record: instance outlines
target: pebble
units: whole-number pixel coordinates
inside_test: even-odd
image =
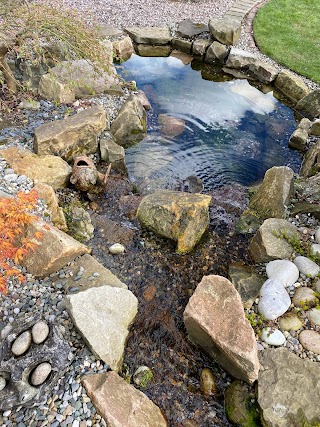
[[[31,332],[28,330],[19,335],[14,342],[11,348],[12,353],[16,356],[19,356],[23,354],[27,351],[30,346],[32,341]]]
[[[0,391],[4,389],[6,385],[6,381],[4,377],[0,376]]]
[[[208,396],[217,394],[217,387],[215,378],[213,373],[211,369],[207,368],[205,368],[201,370],[200,377],[200,387],[203,394]]]
[[[267,320],[275,320],[286,312],[290,306],[291,300],[286,290],[283,286],[282,283],[274,279],[268,279],[263,285],[260,291],[260,298],[258,308],[259,313],[263,315]]]
[[[320,355],[320,333],[317,332],[313,330],[303,330],[299,335],[299,340],[301,344],[307,351],[311,351],[316,354]]]
[[[309,277],[313,278],[319,274],[320,268],[318,265],[308,258],[303,256],[299,256],[294,259],[294,264],[298,267],[299,271]]]
[[[32,328],[32,337],[33,341],[37,344],[39,344],[45,341],[49,334],[49,327],[47,323],[43,321],[38,321],[40,322],[35,323]]]
[[[309,321],[318,326],[320,326],[320,308],[312,308],[312,309],[307,311],[307,316],[309,320]]]
[[[313,255],[320,255],[320,244],[312,244],[311,247],[311,251]]]
[[[292,302],[296,307],[304,307],[306,304],[309,308],[310,307],[314,306],[316,303],[316,297],[313,290],[307,287],[299,287],[295,292],[293,297]]]
[[[315,239],[318,244],[320,244],[320,227],[318,228],[317,229],[315,233]]]
[[[277,346],[281,346],[285,343],[286,339],[284,335],[281,331],[277,329],[273,329],[269,327],[262,329],[262,332],[261,339],[266,343],[270,345]]]
[[[109,249],[110,253],[115,254],[123,254],[125,251],[125,247],[122,245],[118,243],[116,243],[109,247]]]
[[[43,384],[46,380],[50,374],[52,370],[51,364],[47,362],[43,362],[36,367],[32,374],[30,379],[30,383],[35,386],[37,386]]]
[[[266,267],[266,271],[268,278],[272,278],[277,280],[283,284],[283,286],[287,287],[293,285],[299,278],[299,271],[297,267],[293,262],[286,260],[275,260],[268,263]]]
[[[278,320],[280,328],[285,331],[296,331],[300,329],[303,325],[302,321],[301,321],[295,313],[291,312],[285,314],[280,318]]]

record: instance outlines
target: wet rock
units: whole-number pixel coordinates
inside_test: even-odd
[[[196,176],[192,175],[183,180],[182,184],[182,188],[181,191],[183,191],[191,193],[200,193],[202,192],[204,187],[203,186],[202,180]]]
[[[266,273],[269,279],[272,278],[282,283],[284,287],[290,286],[297,282],[299,278],[299,271],[297,267],[293,262],[286,260],[275,260],[269,262],[266,267]]]
[[[139,99],[134,96],[130,96],[126,102],[124,103],[119,112],[111,127],[111,132],[115,139],[118,144],[122,146],[127,146],[136,142],[140,141],[146,134],[146,113]]]
[[[165,45],[171,43],[171,37],[170,32],[168,27],[128,27],[124,29],[129,35],[134,42],[138,44],[159,45]]]
[[[231,383],[231,384],[227,389],[225,395],[225,403],[226,413],[229,420],[234,424],[240,427],[246,427],[259,425],[260,418],[258,409],[256,406],[254,393],[251,392],[247,384],[246,384],[238,380]]]
[[[167,427],[168,425],[159,408],[144,394],[130,385],[123,379],[114,372],[108,372],[103,374],[86,375],[82,377],[82,382],[93,404],[104,419],[108,425],[115,427],[119,426],[124,427]]]
[[[301,287],[296,290],[292,300],[294,306],[299,307],[305,307],[303,306],[311,307],[316,305],[316,297],[313,290],[309,288],[305,287]]]
[[[110,254],[111,253],[115,255],[118,254],[123,254],[125,251],[125,247],[122,245],[118,243],[116,243],[109,247]]]
[[[232,47],[229,54],[228,58],[226,62],[226,67],[230,68],[239,69],[248,69],[250,65],[256,63],[257,59],[256,55],[253,54],[244,50]]]
[[[185,121],[181,119],[170,116],[166,114],[159,114],[158,119],[158,121],[161,127],[161,133],[167,136],[175,137],[178,136],[184,132],[185,128]]]
[[[124,148],[117,144],[114,140],[111,134],[110,134],[100,139],[100,150],[101,160],[105,161],[112,164],[112,169],[123,174],[127,174],[127,170],[125,160],[125,153]]]
[[[281,346],[285,343],[286,339],[282,332],[277,329],[272,329],[274,328],[266,327],[268,328],[263,328],[261,338],[264,342],[270,345],[277,346]]]
[[[61,157],[66,161],[70,162],[80,155],[85,155],[97,153],[98,148],[97,138],[104,129],[109,128],[108,120],[105,109],[100,106],[93,106],[65,119],[55,121],[44,124],[35,129],[34,149],[37,154],[42,155],[52,154]]]
[[[177,27],[176,34],[177,37],[185,38],[190,39],[197,35],[199,35],[205,32],[206,32],[210,31],[207,25],[202,23],[195,23],[190,19],[183,19],[185,20],[179,22]]]
[[[282,283],[274,279],[268,279],[261,288],[260,293],[260,298],[258,308],[259,313],[263,315],[267,320],[274,320],[281,316],[289,309],[291,302],[290,298]]]
[[[311,310],[308,310],[307,315],[308,318],[312,325],[313,324],[319,326],[320,326],[320,310],[317,306],[316,308],[312,308]]]
[[[209,29],[214,39],[218,40],[221,43],[227,45],[234,45],[239,41],[241,33],[241,21],[242,20],[227,16],[222,17],[224,18],[209,19]]]
[[[273,82],[276,78],[278,74],[279,73],[277,69],[271,65],[265,62],[261,61],[257,61],[252,64],[250,64],[249,69],[249,71],[256,79],[265,84],[269,84]]]
[[[20,356],[26,352],[29,348],[31,346],[32,340],[31,334],[30,331],[25,331],[20,335],[16,338],[12,345],[11,349],[12,353],[16,356]]]
[[[134,319],[137,313],[138,302],[136,297],[128,290],[107,286],[102,286],[98,288],[92,288],[74,295],[68,295],[65,301],[66,307],[73,322],[83,337],[90,350],[100,359],[109,365],[112,370],[119,371],[122,365],[124,349],[129,331],[128,330]]]
[[[315,419],[319,416],[318,405],[320,394],[320,386],[318,380],[320,373],[320,365],[307,359],[303,359],[283,348],[278,349],[267,349],[259,353],[259,357],[262,367],[259,372],[258,387],[258,402],[262,412],[263,421],[267,426],[288,427],[292,427],[297,419],[301,410],[309,421]]]
[[[317,141],[305,154],[303,160],[301,168],[300,173],[301,176],[306,178],[310,177],[314,175],[320,171],[320,141]]]
[[[52,370],[50,363],[44,362],[37,366],[33,372],[32,372],[30,380],[31,385],[36,386],[38,386],[44,383],[50,374]]]
[[[90,215],[84,208],[76,206],[72,206],[68,211],[68,215],[72,218],[71,226],[69,226],[70,232],[74,238],[80,242],[86,242],[92,238],[94,234],[94,227],[92,224]]]
[[[293,248],[285,239],[277,236],[287,235],[292,238],[296,238],[298,235],[298,230],[293,224],[283,219],[268,218],[270,219],[265,220],[251,241],[249,248],[249,252],[252,258],[256,262],[267,262],[276,259],[284,259],[289,258],[293,252]]]
[[[35,344],[40,344],[44,342],[47,338],[50,332],[48,324],[44,321],[39,321],[33,325],[31,332],[32,336],[32,339]]]
[[[305,349],[305,350],[310,351],[316,354],[320,354],[320,333],[313,330],[303,330],[299,335],[299,340],[301,344]]]
[[[316,136],[320,136],[320,119],[316,119],[312,124],[311,126],[310,133],[311,135]]]
[[[216,41],[214,41],[208,48],[206,52],[205,58],[205,62],[211,64],[212,64],[218,61],[219,62],[224,62],[225,58],[228,56],[229,52],[229,47],[226,46]]]
[[[200,377],[200,385],[201,391],[204,395],[208,396],[217,394],[217,387],[215,378],[213,373],[211,369],[207,368],[205,368],[201,370]]]
[[[197,287],[184,312],[184,322],[189,336],[192,341],[220,363],[231,375],[244,380],[250,383],[254,382],[257,378],[259,367],[256,343],[254,333],[248,321],[245,317],[244,311],[240,297],[238,293],[233,286],[227,279],[220,276],[205,276]]]
[[[297,76],[288,70],[283,70],[279,72],[279,73],[274,83],[275,87],[289,99],[296,103],[306,96],[310,91],[310,90],[301,78]]]
[[[59,270],[78,256],[89,252],[88,248],[63,232],[41,220],[37,220],[28,226],[26,237],[33,236],[35,232],[42,232],[43,234],[39,243],[32,252],[26,253],[23,260],[23,264],[32,275],[39,277],[45,277]]]
[[[319,273],[320,269],[320,268],[316,263],[312,261],[308,258],[303,256],[298,256],[293,261],[301,273],[306,275],[306,276],[314,278]]]
[[[282,316],[282,317],[278,319],[279,325],[282,330],[287,331],[293,330],[296,331],[300,329],[303,325],[303,323],[302,322],[294,312],[289,312]]]
[[[172,46],[173,48],[185,53],[190,54],[192,49],[192,42],[187,40],[183,40],[178,38],[173,38],[172,41]]]
[[[38,183],[43,183],[51,186],[55,190],[66,187],[68,185],[71,172],[71,167],[62,159],[56,156],[50,155],[37,155],[28,150],[20,149],[13,147],[1,150],[1,156],[9,163],[11,168],[19,175],[24,175],[33,180],[35,184]]]
[[[172,50],[170,45],[155,45],[138,44],[136,47],[137,52],[140,56],[147,57],[166,57],[170,55],[171,51]]]
[[[52,186],[43,183],[39,183],[34,186],[34,190],[37,191],[39,199],[43,199],[47,205],[49,210],[51,211],[51,219],[54,225],[58,228],[62,230],[67,230],[67,226],[65,216],[63,210],[58,203],[58,199]]]
[[[198,39],[193,42],[192,50],[192,54],[195,58],[196,57],[203,59],[206,53],[207,48],[210,46],[210,41],[206,39]]]
[[[258,275],[253,267],[238,263],[232,263],[229,268],[229,273],[230,279],[233,284],[240,295],[244,308],[249,309],[253,304],[255,300],[258,296],[261,288],[265,280],[262,276]]]
[[[133,377],[133,382],[138,386],[142,388],[148,388],[152,382],[154,377],[152,371],[149,367],[145,366],[141,366],[134,372]]]
[[[290,137],[288,145],[291,148],[299,150],[304,150],[306,146],[308,139],[308,132],[305,130],[298,128],[297,128]]]
[[[122,62],[127,60],[131,57],[134,52],[134,48],[130,37],[124,37],[123,39],[119,40],[113,42],[113,54],[116,62]]]
[[[0,376],[0,391],[4,389],[6,385],[6,381],[4,377]]]
[[[149,111],[151,109],[151,105],[146,95],[143,90],[138,90],[136,95],[137,97],[140,101],[146,111]]]
[[[263,219],[272,218],[286,218],[287,206],[293,193],[293,172],[291,168],[283,166],[280,167],[273,167],[266,172],[262,184],[257,191],[250,202],[249,207],[257,212]]]
[[[316,89],[308,93],[301,99],[300,99],[295,108],[301,113],[305,116],[312,120],[319,117],[320,115],[320,89]]]
[[[211,197],[206,195],[161,190],[149,195],[143,198],[139,206],[137,213],[137,217],[144,226],[165,237],[178,241],[177,252],[184,253],[191,251],[198,242],[209,225],[209,216],[208,207],[210,203]]]

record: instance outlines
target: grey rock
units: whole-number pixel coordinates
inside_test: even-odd
[[[212,33],[213,38],[226,45],[234,45],[239,41],[241,33],[241,21],[242,20],[226,16],[220,19],[209,19],[209,28],[211,35]]]
[[[176,34],[177,37],[185,38],[189,39],[195,37],[193,36],[199,35],[205,32],[209,31],[209,29],[207,25],[202,23],[195,23],[190,19],[186,19],[180,22],[179,22],[177,27]]]
[[[4,377],[2,376],[0,376],[0,391],[4,389],[6,385],[6,381]]]
[[[72,224],[71,233],[75,239],[81,242],[86,242],[92,238],[94,234],[94,227],[92,224],[90,214],[82,207],[75,206],[70,209],[69,214],[72,219]]]
[[[287,206],[293,193],[293,172],[291,168],[283,166],[279,167],[273,167],[266,171],[263,182],[253,197],[250,202],[249,207],[257,212],[263,219],[270,218],[286,218]]]
[[[198,39],[194,41],[192,48],[192,55],[195,57],[202,58],[200,59],[204,58],[207,49],[210,45],[210,41],[206,39]]]
[[[289,309],[291,302],[290,298],[282,283],[274,279],[268,279],[261,288],[260,293],[260,298],[258,308],[259,313],[263,315],[267,320],[274,320],[282,315]]]
[[[229,47],[216,41],[214,41],[209,47],[207,50],[205,57],[205,62],[211,64],[215,63],[216,62],[224,62],[225,58],[228,56],[229,52]]]
[[[266,273],[269,278],[273,278],[282,283],[284,287],[292,286],[299,278],[299,271],[297,267],[293,262],[286,260],[275,260],[269,262],[266,267]]]
[[[258,386],[258,402],[262,412],[262,416],[264,424],[269,427],[292,427],[299,419],[301,412],[309,421],[319,419],[319,408],[318,404],[320,397],[320,387],[318,379],[320,374],[320,365],[306,359],[303,360],[283,347],[278,349],[267,349],[259,353],[259,357],[262,367],[259,373]]]
[[[100,143],[99,143],[101,159],[102,160],[112,164],[112,169],[123,174],[127,174],[127,170],[125,160],[125,153],[124,148],[116,143],[110,133],[107,133],[104,137],[100,139]]]
[[[264,342],[270,345],[277,346],[281,346],[285,343],[286,339],[282,332],[280,330],[267,327],[268,328],[263,328],[261,338]]]
[[[192,42],[187,40],[177,39],[179,38],[173,38],[172,41],[172,46],[173,48],[185,53],[190,54],[192,49]]]
[[[124,38],[113,42],[113,48],[114,60],[118,62],[126,61],[127,60],[131,57],[134,52],[134,48],[130,37],[124,37]]]
[[[252,53],[233,47],[232,47],[229,54],[228,58],[226,62],[226,67],[230,68],[239,69],[248,69],[250,65],[255,64],[257,60],[257,56]]]
[[[159,45],[165,45],[171,43],[171,37],[170,32],[168,27],[126,27],[125,30],[133,40],[135,42],[138,44]]]
[[[268,84],[272,83],[276,78],[278,74],[278,70],[276,68],[269,64],[265,62],[259,61],[257,61],[249,65],[249,72],[258,80],[263,83]]]
[[[301,273],[313,278],[319,273],[320,269],[320,268],[316,263],[312,261],[308,258],[303,256],[299,256],[294,259],[294,262],[298,268]]]
[[[297,76],[290,71],[286,70],[282,70],[278,75],[274,83],[275,87],[289,99],[296,103],[306,96],[310,91],[308,87],[301,78]]]
[[[128,329],[136,316],[138,303],[137,298],[128,290],[107,286],[102,286],[98,288],[92,288],[74,295],[68,295],[65,301],[65,305],[74,324],[82,335],[90,350],[100,359],[109,365],[111,369],[117,371],[121,369],[125,344],[129,333]]]
[[[38,101],[31,99],[29,100],[26,99],[22,100],[18,106],[18,108],[23,109],[35,110],[36,111],[40,109],[40,104]]]
[[[320,253],[320,244],[312,244],[311,246],[311,250],[313,255],[318,255],[319,257]]]
[[[304,150],[306,146],[308,139],[308,132],[305,130],[298,128],[291,134],[288,145],[291,148],[299,150]]]
[[[32,340],[31,334],[30,331],[25,331],[20,335],[16,338],[12,345],[11,352],[16,356],[20,356],[26,352],[29,348],[31,344]]]
[[[268,262],[275,259],[285,259],[289,258],[293,252],[293,247],[281,236],[285,235],[292,238],[296,238],[299,236],[298,229],[291,223],[283,219],[270,218],[265,220],[251,241],[249,248],[250,255],[255,262]]]
[[[312,124],[311,126],[310,133],[312,135],[316,136],[320,136],[320,119],[316,119]]]
[[[306,178],[311,176],[314,175],[320,171],[320,141],[317,141],[306,153],[304,156],[301,168],[300,173],[301,176]]]
[[[320,115],[320,89],[316,89],[311,92],[307,94],[301,99],[300,99],[295,108],[300,112],[307,117],[312,120],[319,117]]]
[[[142,90],[138,90],[136,95],[140,101],[146,111],[149,111],[151,109],[151,105],[146,95]]]
[[[45,341],[49,334],[49,327],[47,323],[43,321],[38,321],[40,322],[35,323],[31,330],[32,336],[33,343],[40,344]]]
[[[31,375],[30,381],[31,385],[36,386],[38,386],[44,383],[50,374],[52,370],[51,364],[47,362],[46,362],[39,364],[34,370]]]

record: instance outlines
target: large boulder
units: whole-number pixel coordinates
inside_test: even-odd
[[[16,174],[20,175],[24,175],[33,180],[35,184],[39,183],[48,184],[55,190],[67,187],[72,170],[70,166],[64,160],[59,157],[51,155],[37,155],[28,150],[22,149],[15,147],[9,147],[11,148],[4,149],[0,151],[0,155],[7,161]]]
[[[307,94],[301,99],[300,99],[295,108],[301,113],[307,117],[312,120],[316,118],[320,117],[320,89],[316,89],[311,92]]]
[[[264,262],[268,262],[275,259],[286,259],[290,257],[294,250],[292,246],[284,237],[295,239],[298,235],[298,229],[291,223],[283,219],[270,218],[265,220],[251,241],[249,248],[249,252],[253,260],[257,263]]]
[[[232,47],[229,54],[228,58],[226,62],[226,67],[230,68],[239,69],[248,69],[251,65],[256,63],[257,59],[256,55],[252,53],[238,48]]]
[[[111,132],[117,143],[122,146],[128,146],[137,142],[138,142],[146,136],[146,114],[145,110],[142,105],[141,101],[135,96],[130,96],[127,100],[122,106],[116,118],[111,126]]]
[[[59,270],[75,258],[89,252],[88,248],[71,237],[62,231],[41,220],[36,220],[29,225],[28,225],[25,236],[28,239],[33,237],[35,233],[39,232],[42,233],[42,237],[37,243],[33,251],[31,251],[24,255],[23,264],[26,267],[27,271],[35,276],[43,278]]]
[[[304,156],[303,161],[301,166],[300,175],[305,178],[311,177],[312,176],[316,174],[320,171],[320,141],[317,141],[306,153]]]
[[[278,167],[273,167],[266,171],[263,182],[251,200],[249,207],[254,210],[264,219],[272,217],[277,218],[286,218],[287,208],[294,189],[293,186],[293,172],[291,168],[283,166]]]
[[[65,119],[55,121],[44,124],[35,129],[34,148],[35,152],[40,155],[52,154],[61,157],[66,161],[71,162],[78,156],[92,154],[96,153],[98,149],[98,142],[97,138],[104,129],[109,128],[109,122],[104,108],[99,106],[93,106]]]
[[[253,383],[258,377],[259,366],[258,353],[254,332],[248,320],[246,319],[241,299],[231,282],[225,278],[220,276],[211,275],[203,277],[189,301],[184,312],[184,322],[190,339],[212,357],[218,361],[226,371],[232,375],[249,383]]]
[[[228,16],[223,17],[225,18],[219,19],[221,18],[209,19],[209,29],[214,39],[218,40],[221,43],[227,45],[234,45],[239,41],[241,33],[241,20]]]
[[[87,393],[96,409],[102,416],[109,427],[167,427],[168,425],[160,409],[144,394],[128,383],[122,378],[114,372],[109,372],[101,374],[87,375],[82,377],[82,383],[86,389]]]
[[[310,91],[308,87],[301,78],[297,76],[291,72],[287,70],[282,70],[278,75],[274,83],[275,87],[281,92],[290,100],[296,103],[306,96]]]
[[[171,38],[170,31],[168,27],[128,27],[124,29],[129,35],[134,42],[138,44],[161,45],[169,44],[171,42]]]
[[[144,226],[152,230],[162,236],[178,241],[178,245],[177,249],[178,253],[185,253],[191,251],[208,227],[209,223],[209,213],[208,209],[211,199],[209,195],[195,194],[165,190],[160,190],[143,198],[139,206],[137,213],[137,217]]]
[[[287,427],[307,425],[307,420],[311,423],[320,422],[319,410],[320,388],[320,365],[307,359],[303,359],[283,348],[277,349],[267,349],[259,353],[259,357],[261,365],[258,382],[258,401],[262,414],[263,424],[267,427]]]
[[[73,295],[70,294],[66,297],[65,304],[72,321],[83,337],[90,350],[95,354],[97,358],[102,360],[109,365],[111,369],[118,372],[122,368],[124,350],[130,327],[137,313],[138,301],[131,291],[117,287],[105,286],[91,288]]]

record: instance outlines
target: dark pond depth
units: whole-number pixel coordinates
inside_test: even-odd
[[[141,57],[135,55],[122,65],[122,75],[127,80],[135,80],[138,88],[144,91],[152,105],[152,109],[148,116],[148,135],[142,142],[126,150],[126,160],[131,178],[139,187],[151,182],[155,187],[166,188],[174,188],[186,178],[193,175],[201,179],[206,191],[236,182],[246,186],[252,185],[262,179],[266,170],[274,165],[287,165],[297,171],[300,163],[299,155],[288,147],[288,140],[296,125],[292,111],[276,99],[271,91],[264,93],[245,80],[232,80],[222,75],[213,75],[214,81],[205,80],[201,77],[212,78],[207,72],[192,70],[193,63],[186,65],[179,59],[171,56],[167,58]],[[182,120],[178,128],[171,125],[160,125],[159,120],[160,113]]]

